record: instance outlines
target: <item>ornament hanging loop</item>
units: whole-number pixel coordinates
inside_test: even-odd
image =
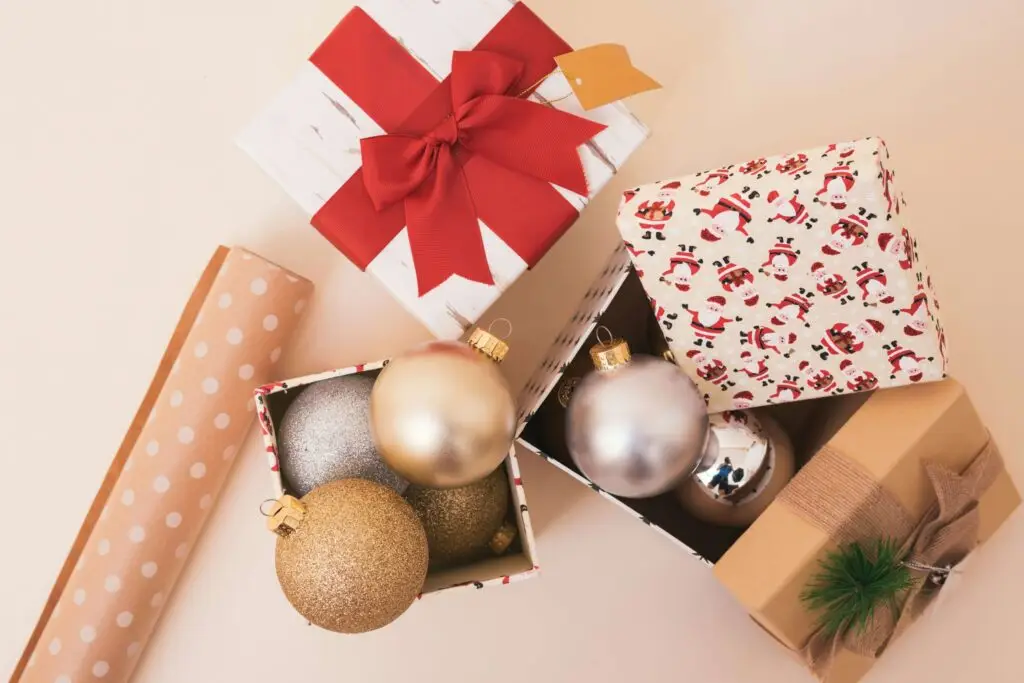
[[[269,514],[264,513],[267,517],[267,529],[282,537],[286,537],[295,531],[305,518],[306,510],[305,504],[292,496],[285,494],[280,499],[272,501]],[[264,508],[261,504],[261,514]]]
[[[273,506],[279,502],[275,499],[266,499],[259,505],[259,511],[262,516],[267,517],[271,517],[273,514]],[[271,505],[271,509],[270,507],[268,512],[267,504]]]
[[[596,328],[595,336],[600,345],[604,347],[612,346],[615,342],[615,338],[610,329],[607,326],[601,325]],[[607,336],[607,342],[602,337],[602,332]]]
[[[506,341],[512,336],[513,328],[511,321],[503,317],[492,320],[487,329],[488,333],[493,335],[504,341]],[[506,334],[502,335],[495,332],[493,327],[500,323],[504,323],[508,330]]]

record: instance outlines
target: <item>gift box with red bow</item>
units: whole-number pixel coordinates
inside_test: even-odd
[[[238,142],[312,217],[312,225],[355,264],[377,276],[408,309],[439,337],[458,338],[520,274],[534,265],[575,220],[581,210],[647,137],[646,128],[619,102],[584,111],[554,59],[573,49],[523,4],[509,0],[464,0],[442,3],[366,0],[346,15],[269,107],[242,134]]]

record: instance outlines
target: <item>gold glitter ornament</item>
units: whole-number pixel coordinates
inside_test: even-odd
[[[277,537],[276,569],[279,582],[288,601],[310,622],[327,630],[344,633],[361,633],[384,627],[404,613],[420,593],[426,577],[428,558],[427,536],[414,510],[391,488],[363,479],[342,479],[318,487],[302,498],[303,518],[289,535]]]
[[[505,459],[513,443],[515,426],[515,404],[509,388],[497,366],[509,348],[501,340],[478,328],[470,338],[469,344],[456,341],[431,342],[393,359],[378,376],[370,397],[370,422],[378,452],[389,467],[413,484],[435,488],[461,487],[482,479],[496,470]]]
[[[500,467],[482,480],[462,487],[447,489],[435,489],[413,485],[407,490],[406,498],[419,516],[426,531],[431,569],[443,568],[467,563],[487,554],[490,543],[503,524],[509,505],[509,486],[504,467]]]

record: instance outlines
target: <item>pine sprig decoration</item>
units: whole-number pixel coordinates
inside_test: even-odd
[[[890,539],[880,539],[867,547],[854,543],[841,547],[838,551],[829,553],[820,563],[821,570],[810,581],[801,595],[801,599],[809,610],[821,612],[818,623],[828,637],[844,634],[853,627],[861,632],[872,622],[876,609],[884,605],[897,615],[899,608],[898,597],[915,583],[912,573],[903,563],[898,544]]]

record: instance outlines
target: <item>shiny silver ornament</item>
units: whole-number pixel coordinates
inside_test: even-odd
[[[301,497],[320,486],[339,479],[358,478],[369,480],[389,487],[402,494],[409,484],[382,461],[374,445],[369,419],[370,398],[374,384],[374,377],[360,374],[353,374],[317,382],[304,388],[287,409],[276,432],[282,473],[290,492]]]
[[[711,416],[711,436],[706,454],[696,474],[681,481],[675,492],[683,507],[696,518],[721,526],[742,527],[750,525],[770,504],[795,474],[795,460],[793,447],[788,436],[776,422],[764,414],[756,415],[750,411],[729,411]]]
[[[573,392],[567,415],[567,445],[574,462],[583,474],[605,491],[623,497],[639,498],[655,496],[670,490],[679,480],[692,474],[701,463],[709,436],[709,421],[704,400],[693,383],[677,365],[650,357],[632,358],[625,340],[611,340],[591,348],[591,355],[597,371],[586,376]]]

